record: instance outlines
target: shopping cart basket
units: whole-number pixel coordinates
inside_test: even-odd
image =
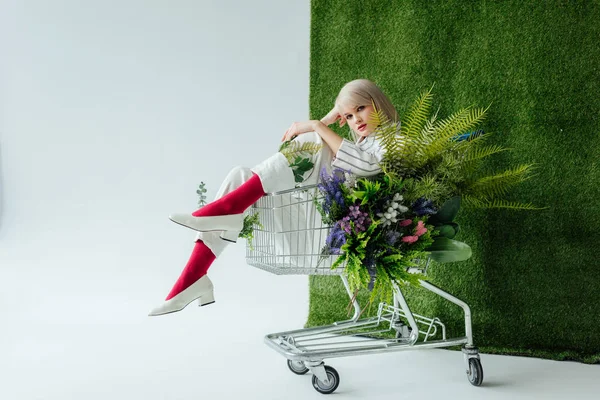
[[[322,394],[334,393],[339,384],[339,375],[333,367],[324,364],[324,360],[329,358],[394,351],[445,347],[461,345],[468,379],[471,384],[478,386],[482,383],[483,373],[478,350],[473,344],[470,308],[466,303],[425,280],[419,280],[422,287],[461,307],[465,316],[465,336],[447,339],[445,326],[438,317],[432,318],[412,313],[399,286],[394,286],[393,304],[379,303],[376,316],[361,319],[361,307],[351,291],[342,266],[332,271],[331,267],[337,256],[322,256],[321,251],[330,228],[323,223],[314,203],[321,195],[315,185],[265,195],[248,210],[248,214],[258,213],[261,227],[254,230],[254,239],[247,244],[246,259],[249,265],[277,274],[339,275],[354,307],[354,316],[348,320],[336,322],[330,325],[274,333],[265,335],[266,344],[286,357],[289,369],[300,376],[311,370],[313,387]],[[419,263],[418,267],[410,268],[408,272],[426,274],[429,263],[429,258]]]

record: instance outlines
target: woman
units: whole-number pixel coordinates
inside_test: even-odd
[[[293,123],[280,140],[284,143],[278,152],[251,169],[239,167],[233,169],[226,178],[218,192],[215,201],[190,214],[175,214],[170,216],[170,220],[199,232],[194,249],[186,266],[163,304],[152,310],[149,315],[154,316],[179,311],[198,298],[201,306],[214,303],[213,285],[207,275],[208,268],[229,242],[235,242],[243,226],[244,211],[265,194],[294,188],[298,182],[305,184],[316,184],[321,167],[330,168],[335,167],[345,169],[358,176],[372,176],[382,172],[379,164],[384,154],[380,141],[372,134],[376,128],[368,118],[375,110],[373,106],[382,111],[392,123],[399,124],[396,110],[386,95],[371,80],[359,79],[347,83],[339,92],[332,110],[322,119]],[[285,155],[291,146],[297,149],[304,144],[313,144],[312,148],[320,150],[302,152],[309,160],[301,167],[291,162]],[[354,143],[342,138],[327,126],[339,121],[340,128],[347,124],[356,139]],[[307,165],[313,167],[306,171]]]

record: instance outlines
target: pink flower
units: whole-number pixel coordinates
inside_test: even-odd
[[[427,232],[427,229],[424,224],[423,221],[419,221],[416,228],[415,233],[416,236],[420,236]]]
[[[404,219],[406,220],[402,220],[399,224],[400,226],[405,227],[411,224],[412,224],[412,220],[410,219]]]
[[[421,228],[423,229],[418,229],[415,231],[415,235],[418,237],[419,237],[426,233],[427,231],[427,229],[425,228]]]
[[[401,240],[406,243],[413,243],[417,241],[418,240],[418,236],[403,236]]]

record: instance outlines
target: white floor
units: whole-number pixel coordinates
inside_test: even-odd
[[[13,400],[122,399],[292,399],[321,398],[311,385],[311,375],[296,376],[287,369],[285,359],[263,343],[263,334],[302,327],[307,313],[307,278],[303,276],[277,276],[244,265],[243,245],[230,249],[211,270],[216,287],[217,303],[201,308],[191,304],[182,312],[160,317],[146,317],[146,312],[155,305],[147,303],[150,293],[142,293],[138,296],[83,296],[86,309],[80,309],[66,296],[62,302],[53,299],[52,308],[47,308],[41,298],[35,310],[30,310],[26,320],[20,320],[16,312],[8,317],[14,321],[7,329],[10,346],[2,350],[0,398]],[[481,387],[474,387],[467,382],[461,353],[447,350],[423,350],[325,360],[340,372],[340,384],[334,398],[357,399],[439,398],[516,399],[598,399],[600,366],[526,358],[482,354],[485,381]],[[66,309],[79,313],[75,319]],[[247,287],[243,282],[261,282]]]

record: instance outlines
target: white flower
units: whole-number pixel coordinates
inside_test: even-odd
[[[344,183],[344,184],[348,189],[352,189],[356,187],[356,176],[352,174],[346,174],[346,179]]]
[[[397,192],[393,197],[393,199],[387,202],[384,209],[385,211],[381,213],[377,213],[377,216],[381,218],[383,227],[388,226],[394,223],[398,222],[399,214],[404,213],[408,211],[408,207],[404,206],[399,203],[404,198]]]

